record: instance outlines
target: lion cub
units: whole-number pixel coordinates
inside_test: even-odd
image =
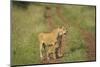
[[[38,36],[38,37],[40,44],[40,56],[42,60],[43,58],[43,53],[44,55],[43,51],[43,49],[46,55],[47,55],[47,59],[49,60],[50,59],[49,56],[51,52],[53,54],[53,58],[56,59],[55,51],[56,49],[59,45],[57,44],[57,40],[58,36],[64,35],[66,33],[66,29],[63,27],[55,29],[51,32],[47,33],[40,33]]]

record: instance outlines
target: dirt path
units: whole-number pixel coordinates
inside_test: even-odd
[[[96,54],[96,48],[95,50],[96,46],[95,43],[96,45],[95,40],[95,34],[94,36],[91,32],[84,30],[86,29],[81,28],[79,24],[77,23],[73,25],[75,26],[74,27],[78,28],[79,30],[80,28],[80,33],[82,37],[86,44],[85,45],[87,49],[86,48],[87,56],[88,60],[95,60]],[[70,21],[63,16],[62,13],[60,6],[57,6],[56,8],[56,12],[59,18],[65,23],[66,23],[71,26]]]
[[[45,11],[44,16],[46,20],[47,25],[48,25],[49,30],[52,30],[54,28],[54,24],[52,23],[54,23],[52,19],[52,9],[51,8],[47,6],[46,8],[45,6]]]
[[[94,36],[89,32],[83,30],[82,29],[81,34],[86,44],[86,46],[87,50],[86,48],[87,54],[87,58],[89,58],[89,60],[95,60],[96,58],[95,59],[96,55],[96,50],[95,52],[96,48],[95,43],[96,45],[95,40],[95,36]]]

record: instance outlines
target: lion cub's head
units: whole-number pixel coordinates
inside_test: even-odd
[[[67,33],[67,29],[63,26],[61,27],[59,27],[58,30],[58,35],[65,35]]]

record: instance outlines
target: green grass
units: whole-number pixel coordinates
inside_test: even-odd
[[[84,29],[93,33],[94,33],[95,29],[95,7],[91,6],[90,7],[88,6],[77,6],[77,7],[73,5],[68,5],[70,6],[62,6],[65,7],[61,9],[63,10],[63,15],[68,18],[65,18],[70,21],[68,22],[72,25],[74,24],[76,24],[74,25],[79,24],[81,28],[85,28]],[[70,23],[70,22],[71,22],[72,23]]]
[[[50,31],[48,27],[48,23],[45,20],[44,16],[45,4],[31,4],[33,3],[29,4],[27,8],[23,9],[22,9],[15,5],[13,5],[12,10],[12,42],[12,64],[15,65],[32,64],[40,64],[39,50],[39,46],[38,35],[40,32],[46,32]],[[85,43],[80,33],[80,29],[79,29],[74,25],[78,23],[80,26],[86,30],[92,32],[90,33],[95,33],[95,8],[89,7],[67,5],[62,5],[62,13],[64,17],[70,21],[71,22],[67,22],[70,24],[70,28],[66,29],[68,30],[66,42],[65,52],[65,56],[63,58],[63,62],[69,62],[80,61],[84,61],[88,60],[86,56],[86,52]],[[61,18],[58,18],[57,13],[55,12],[56,8],[54,7],[58,5],[53,4],[55,5],[48,5],[52,8],[51,12],[52,16],[53,26],[58,27],[58,26],[67,25],[67,23],[64,23]]]
[[[83,39],[81,37],[79,30],[73,27],[70,27],[67,38],[67,42],[65,50],[66,50],[65,53],[65,55],[63,59],[65,62],[70,62],[79,61],[83,61],[87,60],[86,56],[86,52],[85,45],[83,44],[85,44]]]
[[[27,64],[40,63],[39,60],[40,62],[39,55],[39,43],[37,38],[37,34],[42,31],[46,31],[44,30],[46,27],[46,26],[43,21],[42,15],[43,13],[41,7],[32,5],[27,9],[29,10],[24,10],[20,9],[15,6],[13,8],[12,18],[13,17],[12,27],[13,25],[12,30],[13,28],[12,33],[12,45],[13,49],[12,47],[13,51],[13,64]],[[34,8],[33,11],[29,9],[33,8],[32,7]]]

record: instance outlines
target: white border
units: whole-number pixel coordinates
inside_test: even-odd
[[[10,0],[1,0],[0,3],[0,67],[9,67],[10,63]],[[76,4],[81,4],[92,5],[96,5],[97,9],[97,18],[96,16],[97,21],[96,19],[97,25],[97,40],[96,38],[97,42],[97,61],[95,62],[89,62],[75,63],[60,64],[46,65],[37,65],[38,67],[42,66],[40,67],[46,67],[46,66],[50,67],[54,66],[53,67],[59,66],[57,67],[77,67],[75,66],[80,67],[88,67],[86,66],[95,67],[99,67],[100,63],[100,51],[99,53],[100,49],[100,40],[99,42],[100,36],[100,29],[99,31],[100,27],[100,4],[99,6],[100,1],[98,0],[99,1],[95,0],[27,0],[28,1],[44,2],[49,2],[53,3],[57,2],[55,3],[61,3]],[[23,0],[25,1],[27,1],[25,0]],[[27,67],[29,67],[28,65]]]
[[[76,4],[83,4],[92,5],[96,5],[96,1],[94,0],[90,1],[92,0],[83,0],[85,1],[81,0],[16,0],[19,1],[34,1],[41,2],[45,2],[58,3],[63,3]]]

